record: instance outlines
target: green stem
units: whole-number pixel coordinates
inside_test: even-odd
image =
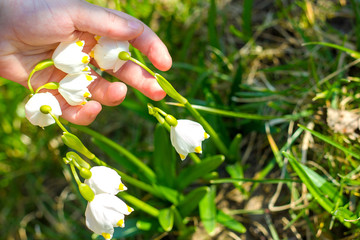
[[[49,113],[53,118],[59,127],[65,132],[70,133],[68,131],[59,120],[51,111]]]
[[[45,59],[47,60],[40,61],[34,68],[29,75],[27,82],[29,90],[30,90],[31,94],[33,94],[35,93],[32,87],[31,83],[31,79],[34,73],[38,71],[42,70],[53,65],[55,65],[54,64],[53,60],[49,59]]]
[[[31,79],[33,75],[36,71],[34,68],[29,75],[27,82],[29,90],[30,90],[31,94],[34,94],[35,93],[32,87],[31,83]]]
[[[73,163],[71,161],[70,165],[71,171],[74,178],[77,184],[80,185],[81,183],[81,182],[76,171]]]
[[[129,57],[129,61],[130,60],[144,68],[147,71],[153,76],[154,76],[160,85],[167,94],[174,99],[185,106],[196,119],[204,128],[210,135],[215,143],[217,147],[223,154],[227,156],[228,154],[228,150],[224,143],[221,140],[219,136],[206,120],[205,120],[197,110],[193,108],[186,98],[185,98],[174,89],[173,87],[162,75],[155,73],[151,70],[144,64],[137,60],[131,57]]]
[[[192,107],[192,105],[188,102],[187,101],[184,105],[185,107],[193,116],[204,128],[206,132],[210,135],[212,140],[215,144],[221,153],[225,155],[226,157],[228,154],[228,150],[224,143],[222,141],[219,136],[216,132],[211,126],[202,116],[196,109]]]
[[[143,68],[149,73],[153,76],[155,77],[155,73],[144,64],[136,59],[131,57],[130,56],[129,60],[137,64]]]
[[[153,179],[155,182],[156,176],[156,175],[151,168],[146,165],[142,161],[129,151],[123,147],[111,140],[111,139],[107,138],[100,134],[88,128],[83,126],[71,125],[79,130],[84,132],[87,134],[91,135],[91,136],[105,144],[114,149],[126,157],[126,159],[130,161],[133,164],[140,170],[138,171],[142,171],[147,178],[152,181]]]
[[[119,195],[119,197],[126,201],[129,205],[133,206],[138,209],[152,216],[157,218],[159,215],[159,210],[143,201],[125,192],[121,192],[117,195]]]

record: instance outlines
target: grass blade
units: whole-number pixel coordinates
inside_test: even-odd
[[[181,215],[184,217],[188,216],[198,205],[201,200],[210,190],[210,188],[206,186],[202,187],[200,187],[192,191],[185,196],[179,203],[178,207]]]
[[[335,199],[338,195],[338,189],[336,188],[328,182],[315,172],[305,166],[297,161],[290,153],[283,152],[284,156],[287,157],[290,163],[294,170],[306,186],[309,191],[315,199],[319,204],[321,206],[328,212],[333,215],[347,227],[350,227],[350,223],[344,221],[344,217],[347,217],[349,219],[355,219],[357,218],[351,211],[347,210],[345,216],[343,208],[342,214],[336,214],[336,212],[333,213],[335,206],[335,202],[334,204]]]
[[[174,222],[174,213],[171,207],[169,208],[161,209],[159,213],[158,219],[161,226],[166,232],[168,232],[172,230]]]
[[[358,52],[348,48],[334,44],[325,42],[308,42],[303,45],[320,45],[329,47],[337,49],[347,53],[348,54],[352,57],[357,59],[360,58],[360,52]]]
[[[182,190],[183,189],[187,186],[192,183],[199,178],[203,176],[217,168],[225,159],[226,158],[222,155],[215,155],[217,156],[210,157],[205,159],[200,163],[196,165],[193,165],[181,171],[177,179],[178,187],[178,189]]]
[[[358,159],[360,159],[360,153],[358,153],[348,149],[349,148],[345,147],[334,141],[328,137],[320,133],[313,130],[309,129],[304,126],[299,124],[298,126],[303,129],[310,132],[312,134],[325,142],[330,144],[346,153]]]
[[[200,217],[203,224],[206,230],[211,236],[214,231],[216,226],[216,208],[215,203],[216,191],[216,187],[211,185],[210,190],[200,202],[199,207]]]
[[[174,149],[171,144],[169,134],[164,127],[158,124],[155,129],[154,142],[153,168],[157,176],[158,182],[163,185],[170,187],[174,186],[175,179],[176,157]]]
[[[219,223],[232,230],[241,233],[245,233],[246,231],[246,230],[245,226],[236,220],[231,216],[227,214],[220,210],[219,210],[217,214],[217,218],[216,219]]]

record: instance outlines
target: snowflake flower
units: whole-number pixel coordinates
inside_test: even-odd
[[[171,126],[170,134],[171,142],[174,147],[180,156],[183,161],[189,153],[194,152],[198,153],[202,153],[202,149],[201,147],[202,141],[210,137],[210,135],[206,133],[202,126],[198,123],[190,120],[177,120],[177,126]]]
[[[82,105],[86,103],[86,98],[87,98],[92,96],[88,88],[87,88],[96,77],[94,76],[83,73],[80,73],[76,74],[69,74],[66,76],[60,81],[58,90],[59,92],[65,99],[69,104],[73,106],[78,105]]]
[[[38,93],[33,95],[26,104],[25,107],[25,115],[28,120],[34,125],[41,126],[39,127],[44,127],[52,124],[56,122],[50,114],[45,114],[40,111],[41,106],[46,105],[50,106],[52,110],[52,113],[57,117],[58,117],[63,114],[62,113],[59,102],[58,101],[51,93],[48,92],[44,93]]]
[[[95,46],[90,54],[94,58],[101,69],[105,70],[112,69],[114,73],[115,72],[119,70],[120,68],[126,61],[120,60],[118,56],[121,51],[129,52],[129,42],[127,41],[120,41],[111,39],[107,37],[103,37],[97,36],[96,39],[98,43]]]
[[[124,217],[129,214],[134,210],[120,199],[113,195],[105,193],[95,195],[94,199],[88,203],[85,213],[87,227],[95,233],[103,236],[107,240],[112,238],[114,231],[114,227],[124,227],[125,225]]]
[[[58,47],[55,50],[52,56],[52,59],[54,62],[55,67],[66,73],[71,74],[84,72],[88,72],[90,69],[88,66],[90,59],[89,55],[83,52],[82,52],[85,42],[77,40],[77,41],[68,42],[64,42],[60,43]]]
[[[94,192],[96,194],[106,193],[116,195],[118,192],[127,190],[126,186],[121,182],[121,178],[118,173],[114,170],[110,168],[103,166],[95,166],[90,169],[91,173],[92,173],[91,178],[85,180],[85,184],[89,185],[90,187]]]

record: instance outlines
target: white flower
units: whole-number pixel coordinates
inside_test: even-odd
[[[50,114],[45,114],[40,111],[40,107],[44,105],[47,105],[51,107],[52,111],[53,114],[57,117],[58,117],[63,114],[62,113],[59,103],[55,97],[54,97],[51,93],[48,92],[44,93],[38,93],[33,95],[26,104],[25,107],[25,113],[26,117],[33,125],[37,125],[41,127],[44,127],[52,124],[56,122]]]
[[[96,61],[100,68],[105,70],[112,69],[114,73],[115,72],[119,70],[120,68],[126,61],[120,60],[118,57],[119,53],[125,51],[129,53],[129,42],[127,41],[120,41],[111,39],[107,37],[101,37],[97,36],[96,39],[98,43],[95,46],[90,54]]]
[[[78,105],[82,105],[86,103],[86,98],[91,97],[91,94],[87,88],[96,77],[94,76],[83,73],[79,73],[77,74],[69,74],[67,75],[60,81],[58,90],[59,92],[65,99],[69,104],[73,106]]]
[[[59,45],[55,50],[52,56],[52,59],[54,62],[55,67],[66,73],[71,74],[85,72],[89,71],[90,69],[88,66],[90,59],[89,55],[83,52],[82,52],[85,42],[77,40],[72,42],[63,42],[59,44]]]
[[[85,213],[87,227],[95,233],[101,235],[106,239],[111,239],[114,232],[114,227],[125,227],[124,216],[129,214],[134,210],[120,199],[113,195],[104,193],[95,195],[94,199],[88,203]]]
[[[127,190],[126,186],[121,182],[121,178],[118,173],[114,170],[110,168],[103,166],[95,166],[90,169],[90,170],[92,174],[90,178],[86,179],[84,183],[90,186],[90,187],[94,192],[96,194],[106,193],[116,195],[118,192]]]
[[[174,147],[180,156],[183,161],[189,153],[194,152],[198,153],[202,153],[201,145],[202,141],[210,137],[199,123],[189,120],[177,120],[177,126],[171,126],[170,134],[171,142]]]

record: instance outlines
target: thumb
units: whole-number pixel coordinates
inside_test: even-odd
[[[80,1],[79,8],[72,12],[73,14],[72,18],[76,29],[83,32],[88,32],[92,34],[109,37],[113,39],[122,40],[130,40],[135,38],[143,32],[144,28],[144,24],[140,21],[136,19],[130,17],[123,13],[116,14],[108,9],[98,6],[89,3],[84,1]]]

